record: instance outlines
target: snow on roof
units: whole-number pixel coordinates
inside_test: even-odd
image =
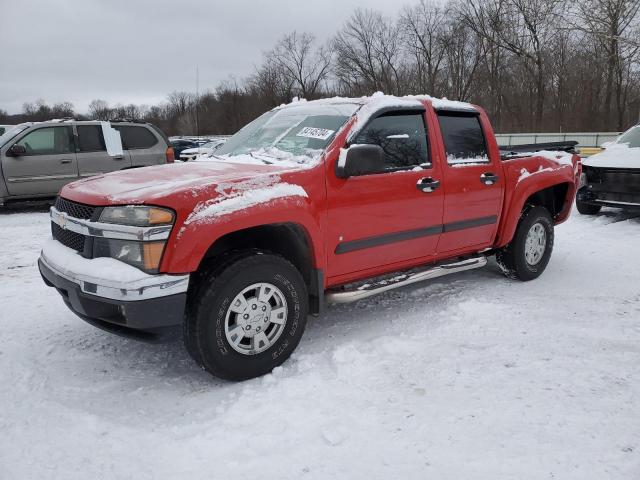
[[[356,113],[356,121],[351,130],[348,140],[351,140],[356,133],[379,111],[388,108],[414,108],[423,106],[423,101],[429,101],[435,109],[460,111],[477,112],[476,108],[469,103],[431,97],[429,94],[400,96],[386,95],[382,92],[378,91],[372,95],[355,98],[341,97],[334,97],[309,101],[295,97],[291,103],[281,105],[275,110],[297,106],[304,104],[312,105],[345,104],[345,103],[362,105]]]
[[[403,106],[408,103],[415,105],[425,100],[430,102],[435,109],[477,112],[476,108],[471,103],[449,100],[445,98],[437,98],[426,94],[399,96],[387,95],[379,91],[370,96],[354,97],[340,97],[338,96],[309,101],[295,97],[290,104],[283,104],[275,109],[281,109],[306,103],[314,105],[347,103],[365,105],[371,105],[382,104],[382,108],[387,104],[391,106]]]

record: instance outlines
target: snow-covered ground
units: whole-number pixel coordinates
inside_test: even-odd
[[[38,250],[50,231],[46,212],[0,214],[0,479],[255,479],[513,479],[640,479],[640,219],[607,210],[597,218],[575,216],[557,230],[555,250],[546,273],[537,281],[523,284],[505,279],[494,266],[385,294],[353,305],[330,308],[324,316],[312,319],[295,356],[272,374],[246,383],[224,383],[195,368],[178,339],[167,345],[146,345],[98,331],[70,313],[54,290],[44,286],[36,269]]]

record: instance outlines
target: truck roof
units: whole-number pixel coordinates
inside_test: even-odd
[[[381,92],[377,92],[370,96],[354,97],[334,97],[308,101],[303,99],[294,98],[292,102],[288,104],[283,104],[276,108],[276,110],[306,104],[312,105],[331,104],[346,104],[369,105],[376,110],[387,107],[421,106],[423,101],[429,101],[436,110],[447,110],[477,112],[477,108],[472,104],[465,102],[449,100],[445,98],[438,98],[425,94],[401,96],[387,95]]]

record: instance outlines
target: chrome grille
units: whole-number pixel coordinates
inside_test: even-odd
[[[52,222],[51,225],[53,238],[55,239],[67,247],[82,253],[84,250],[85,236],[71,231],[62,229],[61,227],[56,224]]]
[[[81,219],[91,219],[96,209],[96,207],[75,202],[65,199],[61,197],[57,197],[55,204],[55,207],[58,211],[67,213],[69,216]]]

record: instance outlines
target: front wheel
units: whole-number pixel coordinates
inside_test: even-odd
[[[531,208],[521,217],[512,242],[496,253],[496,260],[505,275],[525,281],[533,280],[542,274],[548,263],[553,249],[554,237],[554,227],[552,217],[547,209],[540,206]]]
[[[266,374],[284,362],[291,354],[299,343],[306,324],[308,305],[307,289],[301,274],[292,264],[282,257],[263,252],[250,252],[203,279],[202,283],[191,298],[185,326],[185,343],[191,356],[209,372],[216,376],[230,380],[243,380]]]
[[[602,207],[599,205],[595,205],[584,203],[576,199],[576,206],[579,213],[583,215],[595,215],[600,212]]]

